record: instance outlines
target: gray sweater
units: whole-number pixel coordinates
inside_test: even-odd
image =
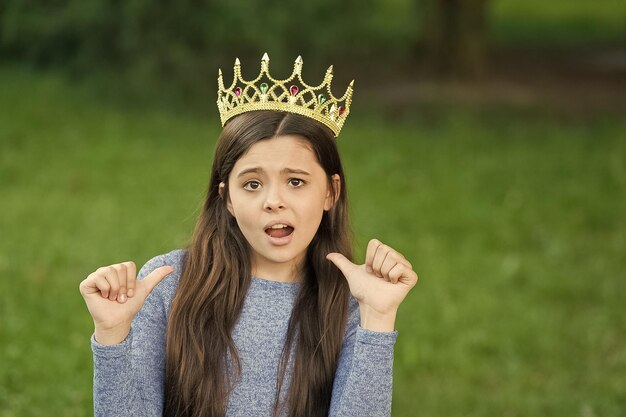
[[[125,416],[144,417],[161,416],[163,411],[164,391],[166,324],[172,300],[175,294],[183,265],[184,250],[176,250],[149,260],[139,272],[138,279],[142,279],[157,267],[171,265],[176,269],[156,286],[147,298],[143,307],[133,320],[130,333],[124,341],[116,345],[100,345],[92,335],[91,343],[94,356],[94,402],[95,416],[121,417]],[[241,377],[229,396],[226,415],[230,417],[272,416],[277,372],[291,311],[301,284],[278,282],[253,277],[243,310],[233,331],[233,338],[239,352],[242,368]],[[360,328],[358,303],[351,296],[348,322],[335,376],[329,416],[387,416],[391,414],[393,352],[397,332],[375,332]],[[291,368],[288,368],[282,392],[287,392]]]

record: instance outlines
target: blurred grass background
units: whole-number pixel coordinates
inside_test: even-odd
[[[327,64],[335,64],[336,92],[353,77],[358,83],[351,115],[338,141],[346,168],[353,223],[360,255],[371,236],[390,243],[411,260],[421,279],[400,310],[394,372],[393,416],[622,416],[626,407],[626,320],[624,313],[626,256],[626,104],[624,52],[626,9],[620,1],[486,1],[482,64],[451,72],[426,43],[428,1],[339,2],[335,19],[328,19],[330,2],[285,11],[283,3],[236,1],[217,5],[222,27],[207,12],[189,24],[192,35],[184,36],[180,25],[195,10],[191,2],[179,2],[177,15],[163,3],[157,15],[153,3],[135,0],[126,2],[122,20],[120,6],[98,1],[57,3],[8,1],[0,6],[0,405],[0,416],[84,416],[92,414],[91,323],[77,284],[98,266],[131,259],[141,265],[153,256],[186,245],[207,186],[213,149],[220,127],[214,103],[216,67],[220,64],[227,80],[235,56],[243,57],[244,77],[254,77],[262,52],[269,50],[275,73],[288,75],[296,55],[303,53],[305,78],[319,79]],[[260,28],[271,13],[274,27],[288,31],[293,12],[312,18],[301,24],[321,30],[283,39],[279,32]],[[261,21],[235,34],[227,29],[255,15]]]

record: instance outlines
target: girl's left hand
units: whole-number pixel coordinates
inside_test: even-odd
[[[417,283],[418,277],[412,268],[411,264],[403,255],[376,239],[371,239],[368,245],[366,255],[365,264],[359,265],[353,263],[340,253],[329,253],[326,258],[338,267],[347,279],[352,294],[359,303],[361,310],[366,308],[376,314],[383,316],[387,315],[395,317],[395,313],[411,288]]]

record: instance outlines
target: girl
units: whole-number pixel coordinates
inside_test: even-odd
[[[157,256],[146,263],[137,275],[134,262],[125,262],[96,269],[79,286],[96,327],[91,340],[94,357],[94,406],[96,416],[337,416],[389,416],[391,409],[393,347],[397,335],[394,325],[397,308],[418,279],[409,262],[399,253],[375,239],[369,241],[363,265],[352,264],[352,247],[349,237],[346,183],[332,130],[318,120],[289,111],[260,110],[243,112],[228,119],[217,143],[206,201],[188,248]]]

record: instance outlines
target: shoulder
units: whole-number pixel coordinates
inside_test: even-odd
[[[138,274],[142,276],[138,279],[143,279],[144,277],[155,269],[162,266],[170,265],[176,268],[178,266],[182,266],[188,250],[182,249],[176,249],[167,253],[158,255],[152,258],[145,263]]]

